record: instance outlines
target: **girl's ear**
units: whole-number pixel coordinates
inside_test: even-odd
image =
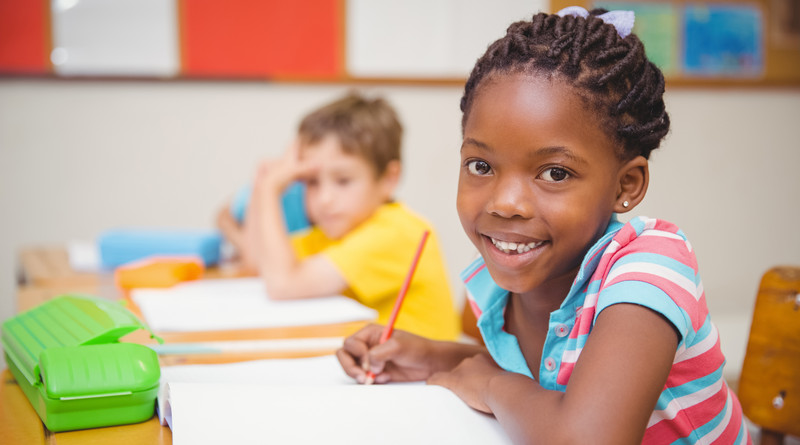
[[[614,212],[619,213],[624,213],[633,209],[643,200],[647,190],[649,182],[649,161],[642,156],[638,156],[623,165],[620,170],[618,187],[616,201],[614,205]]]

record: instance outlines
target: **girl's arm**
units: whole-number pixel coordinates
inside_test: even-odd
[[[654,311],[632,304],[615,304],[601,312],[576,365],[565,392],[547,390],[528,377],[502,370],[489,360],[479,356],[465,360],[454,371],[433,375],[427,382],[450,388],[475,409],[494,414],[516,443],[550,443],[639,444],[671,368],[678,342],[678,336],[672,325]]]
[[[375,383],[419,381],[425,380],[434,373],[451,370],[465,358],[487,352],[483,346],[443,341],[435,341],[400,330],[394,330],[392,336],[383,344],[378,343],[385,327],[372,323],[346,339],[341,349],[337,351],[337,357],[346,373],[360,383],[365,383],[367,370],[375,374]]]

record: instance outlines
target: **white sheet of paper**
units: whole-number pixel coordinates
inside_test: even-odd
[[[210,354],[231,352],[236,353],[259,352],[308,352],[324,350],[337,350],[343,343],[345,337],[308,337],[304,338],[288,338],[252,340],[209,341],[205,342],[170,342],[162,344],[149,344],[148,346],[159,355],[184,354]]]
[[[172,444],[266,443],[289,444],[432,444],[455,443],[462,444],[502,444],[511,442],[497,421],[492,417],[471,409],[453,393],[443,387],[422,385],[262,385],[241,383],[173,383],[169,386],[172,415]]]
[[[269,299],[261,280],[257,278],[237,278],[233,279],[206,279],[187,282],[166,289],[134,289],[130,296],[139,307],[149,327],[157,332],[183,332],[316,325],[357,321],[370,321],[377,318],[377,312],[347,297],[338,296],[286,301],[274,301]]]
[[[344,373],[335,356],[328,355],[319,357],[290,359],[278,359],[258,360],[226,364],[162,366],[161,370],[160,387],[157,400],[159,418],[162,424],[169,424],[167,409],[168,387],[169,383],[244,383],[258,385],[268,384],[279,385],[356,385],[354,381]]]
[[[470,408],[456,396],[444,388],[415,383],[364,386],[357,384],[344,373],[334,355],[310,358],[266,360],[216,365],[186,365],[163,367],[158,402],[163,424],[168,416],[174,444],[263,443],[422,444],[460,443],[501,444],[511,442],[496,420]]]

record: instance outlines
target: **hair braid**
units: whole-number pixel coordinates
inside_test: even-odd
[[[592,10],[588,18],[538,13],[529,21],[515,22],[509,26],[505,36],[491,44],[484,55],[478,60],[465,85],[464,94],[461,99],[462,129],[466,123],[473,102],[483,80],[496,75],[523,73],[559,78],[569,83],[596,113],[607,134],[619,143],[621,158],[630,158],[641,155],[647,158],[652,150],[657,148],[669,129],[669,119],[663,100],[665,82],[662,72],[647,59],[642,42],[633,34],[622,39],[613,26],[605,23],[597,16],[606,10]]]

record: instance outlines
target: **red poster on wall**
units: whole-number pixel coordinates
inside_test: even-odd
[[[342,0],[227,0],[223,2],[216,0],[180,0],[180,26],[182,53],[182,73],[183,77],[318,79],[333,79],[341,74],[343,63]]]
[[[26,1],[12,0],[0,0],[0,73],[11,74],[44,74],[50,72],[49,54],[50,50],[50,37],[49,9],[47,0],[30,0]]]

